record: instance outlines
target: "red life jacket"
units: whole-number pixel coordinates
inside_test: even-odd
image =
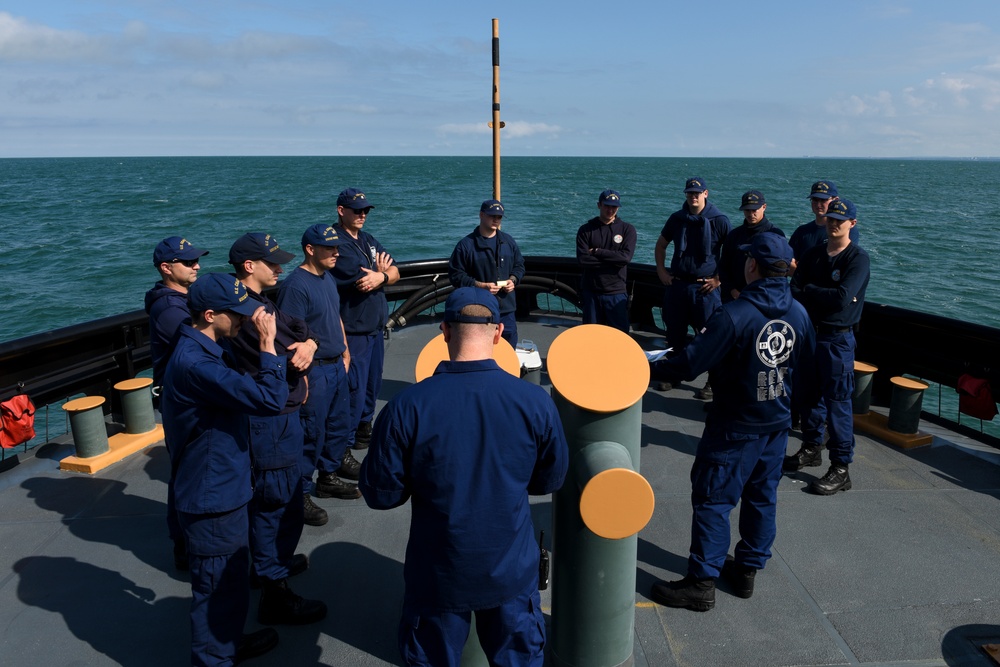
[[[968,374],[964,374],[958,378],[956,389],[960,396],[959,408],[962,413],[984,420],[992,420],[998,413],[997,407],[992,395],[988,379],[978,378]]]
[[[35,407],[29,397],[25,394],[19,394],[6,401],[0,403],[0,445],[4,448],[12,448],[28,441],[35,436],[34,422],[35,412]]]

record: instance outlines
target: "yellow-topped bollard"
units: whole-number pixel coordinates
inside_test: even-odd
[[[72,434],[77,457],[82,458],[91,458],[109,451],[109,442],[105,420],[102,407],[105,402],[104,396],[85,396],[66,402],[61,408],[69,414]]]
[[[552,663],[558,667],[616,667],[633,662],[637,533],[650,521],[656,500],[648,482],[640,474],[642,398],[649,384],[649,364],[643,351],[626,333],[601,325],[582,325],[568,330],[555,339],[548,352],[548,371],[570,450],[570,470],[565,484],[554,496],[552,603]]]

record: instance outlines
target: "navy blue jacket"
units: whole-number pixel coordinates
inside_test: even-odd
[[[369,451],[362,464],[359,487],[369,507],[388,510],[412,500],[411,523],[404,567],[405,592],[404,605],[410,609],[457,612],[496,607],[523,591],[538,575],[538,549],[527,496],[552,493],[561,486],[567,470],[569,450],[555,404],[543,389],[512,376],[491,360],[440,363],[434,375],[399,392],[380,413],[375,424]]]
[[[730,220],[712,203],[707,201],[705,207],[699,215],[690,214],[686,201],[681,210],[670,215],[661,231],[661,236],[674,246],[669,270],[672,275],[683,280],[712,277],[718,273],[718,266],[723,244],[731,229]]]
[[[179,330],[177,343],[166,370],[161,401],[163,425],[174,472],[174,490],[177,509],[182,512],[202,514],[232,511],[246,504],[252,495],[248,431],[250,415],[277,415],[286,403],[288,391],[283,358],[260,352],[260,370],[257,380],[234,369],[230,354],[207,336],[186,325]]]
[[[637,236],[634,226],[617,217],[611,224],[604,224],[599,217],[594,217],[578,229],[576,240],[576,250],[577,258],[583,270],[581,281],[583,290],[598,294],[626,294],[626,284],[627,266],[632,259],[636,248]],[[597,249],[593,255],[588,250],[592,248]]]
[[[525,272],[524,261],[516,241],[510,235],[500,231],[492,238],[487,239],[481,236],[478,227],[458,242],[449,261],[449,280],[454,287],[473,286],[477,281],[492,283],[514,276],[517,286],[522,280]],[[514,292],[506,292],[502,290],[496,294],[501,315],[514,312],[516,308],[516,296]]]
[[[151,356],[153,364],[153,380],[155,386],[161,386],[166,366],[174,346],[177,332],[181,325],[190,325],[191,321],[186,293],[181,293],[159,281],[145,294],[145,310],[149,316]]]
[[[800,226],[793,232],[789,240],[794,256],[797,260],[803,258],[806,251],[813,247],[820,245],[825,246],[828,242],[828,234],[825,225],[817,225],[814,220]],[[855,225],[848,233],[852,244],[859,242],[859,229]]]
[[[306,321],[319,346],[314,358],[319,360],[335,358],[344,353],[346,346],[340,318],[340,299],[335,279],[327,271],[318,276],[298,266],[280,285],[276,302],[279,309],[288,315]]]
[[[650,364],[653,378],[674,382],[693,379],[710,369],[714,395],[705,424],[729,432],[757,434],[787,429],[791,426],[791,393],[794,387],[802,391],[813,387],[815,334],[805,309],[792,298],[787,278],[775,277],[754,281],[743,290],[739,298],[721,306],[709,319],[703,331],[677,356]],[[796,395],[797,405],[803,400]]]
[[[724,242],[719,269],[719,275],[721,282],[721,297],[723,303],[733,300],[730,293],[734,289],[741,291],[746,285],[744,270],[746,255],[738,249],[740,245],[749,244],[757,234],[767,232],[774,233],[784,237],[784,232],[765,217],[757,224],[751,226],[745,222],[740,226],[732,230]]]
[[[294,343],[307,341],[313,336],[305,321],[291,316],[278,309],[268,297],[247,288],[247,292],[251,299],[264,306],[266,312],[276,316],[276,328],[275,347],[277,354],[285,359],[286,372],[289,394],[283,413],[293,412],[299,408],[307,394],[306,373],[301,373],[292,366],[290,362],[295,350],[289,350],[288,346]],[[259,374],[260,348],[259,335],[255,327],[248,320],[241,328],[237,336],[229,341],[235,356],[238,369],[256,378]]]
[[[341,227],[340,232],[344,241],[339,247],[340,255],[335,266],[331,271],[337,282],[341,304],[340,312],[346,334],[366,335],[379,331],[384,327],[388,318],[388,308],[385,293],[381,287],[370,292],[360,292],[355,285],[356,281],[363,277],[362,267],[371,270],[376,271],[376,255],[387,251],[371,234],[360,231],[356,241]]]
[[[834,257],[829,257],[826,245],[814,246],[799,261],[792,282],[792,293],[806,308],[814,325],[818,327],[851,328],[860,322],[866,291],[870,277],[870,257],[859,245],[852,243]]]

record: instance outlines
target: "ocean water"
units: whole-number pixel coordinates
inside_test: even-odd
[[[0,159],[0,342],[143,307],[143,294],[158,278],[151,261],[152,247],[165,236],[180,235],[211,252],[202,263],[203,271],[228,271],[228,249],[234,239],[250,230],[274,233],[283,247],[300,255],[299,240],[306,225],[336,222],[335,195],[345,187],[361,187],[376,206],[365,225],[398,260],[448,257],[456,242],[477,224],[479,202],[492,196],[492,159],[488,157],[223,157],[211,158]],[[518,240],[524,254],[573,256],[576,228],[595,214],[598,193],[609,186],[622,192],[621,216],[638,228],[637,262],[652,263],[654,243],[667,216],[681,206],[684,179],[695,174],[708,180],[711,200],[740,225],[739,196],[751,187],[765,192],[768,218],[789,234],[799,225],[812,219],[807,197],[812,181],[829,178],[858,207],[861,244],[873,257],[869,300],[1000,327],[1000,211],[996,191],[1000,178],[1000,162],[968,160],[561,158],[503,158],[501,195],[506,208],[504,228]]]

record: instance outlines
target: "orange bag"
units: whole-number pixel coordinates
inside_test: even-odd
[[[0,445],[4,448],[12,448],[31,440],[35,435],[34,423],[35,413],[35,406],[26,394],[19,394],[6,401],[0,403]]]

